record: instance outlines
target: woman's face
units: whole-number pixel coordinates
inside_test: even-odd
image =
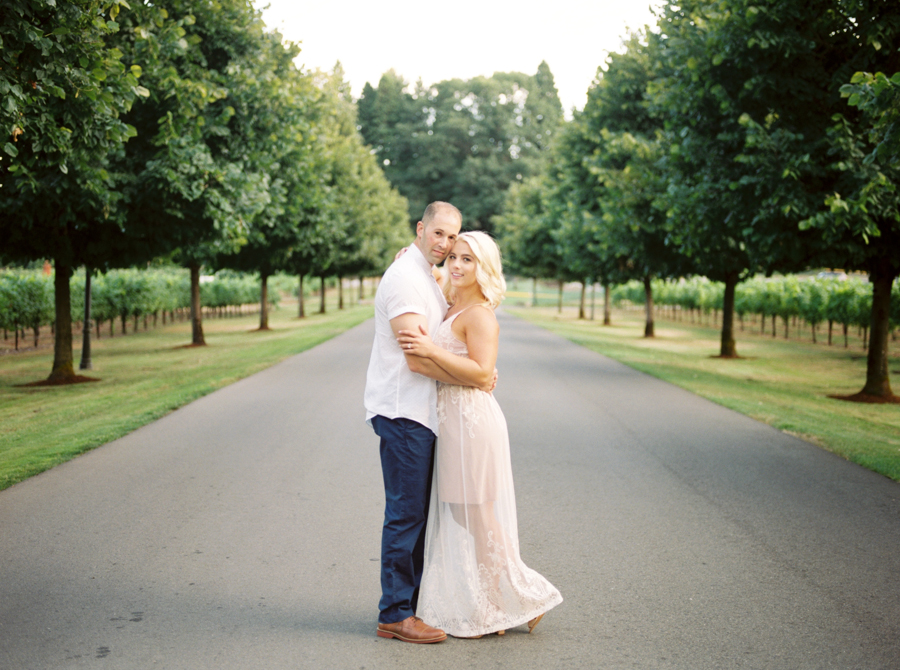
[[[451,285],[457,290],[469,287],[477,283],[475,273],[476,273],[477,261],[468,244],[465,240],[458,239],[455,243],[448,256],[446,263],[449,273]]]

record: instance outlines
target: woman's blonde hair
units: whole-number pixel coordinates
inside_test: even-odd
[[[461,240],[468,244],[476,261],[475,277],[483,295],[492,308],[498,307],[505,297],[506,285],[502,270],[501,256],[499,248],[495,241],[486,233],[479,231],[461,232],[457,238],[457,242]],[[449,278],[449,271],[445,262],[443,270],[443,291],[451,305],[455,300],[454,291]]]

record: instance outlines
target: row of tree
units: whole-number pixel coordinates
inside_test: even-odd
[[[652,336],[653,279],[700,275],[723,284],[723,313],[720,355],[737,357],[734,335],[736,287],[757,274],[790,273],[817,267],[840,267],[869,273],[871,291],[871,334],[864,394],[889,398],[888,342],[891,287],[900,267],[900,73],[900,4],[881,0],[686,0],[661,7],[656,25],[629,37],[620,53],[612,54],[592,84],[584,110],[563,128],[547,170],[510,188],[503,213],[494,219],[512,269],[522,274],[571,281],[595,280],[609,286],[636,279],[644,285],[647,307],[646,336]]]
[[[194,344],[203,344],[199,279],[201,266],[259,273],[263,306],[268,277],[279,270],[299,276],[351,276],[379,273],[408,236],[406,201],[390,185],[357,131],[354,105],[338,65],[332,73],[304,72],[293,64],[300,49],[267,30],[250,0],[127,2],[123,0],[9,0],[0,14],[0,128],[4,137],[0,162],[0,263],[53,260],[56,337],[51,381],[74,380],[70,280],[75,268],[86,267],[88,278],[112,268],[138,266],[161,256],[190,269]]]

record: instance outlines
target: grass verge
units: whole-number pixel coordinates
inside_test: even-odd
[[[355,306],[344,310],[312,315],[303,320],[294,317],[296,306],[286,302],[269,316],[270,331],[253,331],[258,325],[258,315],[204,320],[204,333],[208,346],[195,348],[182,346],[190,342],[190,322],[180,323],[119,337],[92,341],[92,370],[81,373],[101,380],[95,383],[53,387],[24,387],[20,385],[46,378],[52,366],[52,349],[0,356],[0,490],[137,429],[198,398],[314,346],[354,326],[372,315],[372,306]],[[81,353],[76,349],[76,365]]]
[[[578,320],[576,308],[565,308],[560,316],[554,308],[504,307],[508,311],[586,347],[815,444],[885,476],[900,482],[900,406],[860,404],[831,399],[829,395],[850,395],[860,390],[865,382],[866,355],[862,350],[773,339],[746,332],[737,334],[739,359],[717,359],[720,331],[716,328],[662,320],[656,321],[656,338],[643,338],[643,312],[633,311],[614,311],[612,326],[602,326],[602,321]],[[894,353],[890,367],[895,372],[900,365]]]

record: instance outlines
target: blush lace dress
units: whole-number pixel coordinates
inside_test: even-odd
[[[425,622],[457,637],[473,637],[522,625],[563,601],[560,592],[542,576],[522,563],[519,552],[516,510],[506,421],[493,395],[474,388],[447,384],[438,382],[439,434],[437,438],[434,475],[426,535],[425,560],[417,613]],[[434,337],[435,344],[459,356],[467,357],[467,346],[452,333],[451,325],[460,312],[443,322]]]

